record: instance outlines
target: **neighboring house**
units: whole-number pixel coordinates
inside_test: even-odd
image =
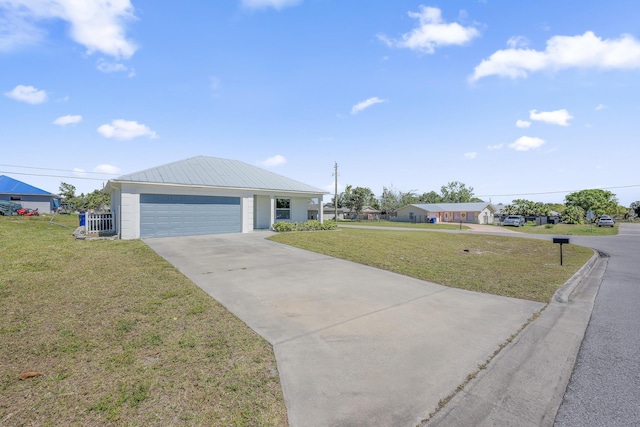
[[[328,192],[239,161],[203,156],[198,156],[119,177],[108,182],[104,191],[111,193],[111,209],[115,217],[116,233],[123,239],[232,233],[246,233],[258,229],[268,229],[276,222],[303,222],[307,220],[307,210],[309,199],[316,198],[322,203],[322,197]]]
[[[456,222],[484,224],[489,224],[493,223],[495,210],[494,206],[489,203],[481,202],[473,202],[469,203],[448,203],[426,204],[411,204],[397,210],[397,214],[396,221],[405,222]]]
[[[323,205],[323,220],[340,220],[344,219],[346,210],[345,208],[337,208],[337,219],[336,216],[336,212],[333,204],[327,203]],[[308,205],[308,211],[307,220],[319,220],[318,205],[317,203],[312,203]]]
[[[22,208],[33,209],[38,209],[38,213],[50,213],[58,207],[60,197],[56,195],[4,175],[0,175],[0,200],[6,200],[22,204]]]
[[[365,220],[379,220],[380,218],[381,211],[370,206],[364,206],[360,214],[360,219]]]

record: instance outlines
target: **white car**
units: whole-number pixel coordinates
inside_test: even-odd
[[[525,221],[524,217],[517,215],[510,215],[505,218],[505,219],[503,223],[504,226],[512,226],[519,227],[524,225]]]
[[[598,227],[607,226],[614,227],[614,221],[610,216],[606,215],[601,215],[603,216],[600,216],[597,222]]]

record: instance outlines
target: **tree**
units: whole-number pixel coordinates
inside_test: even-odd
[[[335,196],[331,198],[331,202],[335,207],[340,208],[344,207],[345,206],[345,202],[344,193],[339,193],[337,199],[337,206],[336,203],[336,198]]]
[[[76,197],[75,192],[76,191],[76,187],[70,184],[63,182],[62,181],[59,187],[59,195],[66,201],[68,201],[75,198]]]
[[[467,188],[465,184],[458,181],[449,182],[447,185],[441,187],[441,201],[445,203],[463,203],[470,202],[474,198],[473,187]]]
[[[389,187],[383,187],[383,192],[381,197],[380,204],[382,212],[388,215],[394,214],[398,209],[402,207],[401,203],[400,192],[391,186]]]
[[[379,208],[379,205],[374,193],[369,188],[363,187],[357,187],[353,188],[350,184],[345,187],[345,207],[349,208],[350,212],[355,210],[356,216],[360,215],[364,206],[369,205],[375,208]]]
[[[420,197],[420,202],[423,203],[438,203],[442,202],[442,198],[439,194],[434,191],[431,191],[427,193],[423,193]]]
[[[99,209],[104,207],[110,205],[110,195],[100,190],[95,189],[92,193],[87,194],[86,198],[85,209]]]
[[[633,210],[636,216],[640,216],[640,201],[636,201],[632,203],[631,202],[630,209],[632,209]]]
[[[551,210],[548,205],[540,202],[535,202],[524,199],[517,199],[513,200],[511,205],[507,205],[504,210],[507,214],[527,216],[546,216],[550,215]]]
[[[585,211],[579,206],[572,205],[574,206],[568,206],[563,212],[561,217],[563,222],[570,224],[580,224],[584,223]]]
[[[565,198],[565,204],[568,208],[574,206],[580,207],[584,212],[592,211],[596,217],[604,214],[615,215],[618,203],[615,194],[609,191],[600,189],[590,189],[588,190],[583,190],[568,194]]]
[[[566,209],[566,206],[564,204],[554,203],[549,203],[551,204],[547,204],[547,205],[550,210],[551,211],[556,212],[560,214]]]
[[[105,193],[101,190],[97,189],[86,195],[82,193],[77,197],[75,193],[76,189],[73,185],[63,182],[59,186],[59,194],[63,199],[66,204],[76,210],[98,209],[110,204],[110,195]]]

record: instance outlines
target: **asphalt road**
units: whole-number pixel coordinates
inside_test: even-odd
[[[554,425],[558,427],[573,426],[589,427],[594,426],[640,426],[640,224],[620,224],[619,236],[593,238],[582,236],[571,236],[571,243],[591,247],[610,256],[592,313],[563,402],[557,414]]]

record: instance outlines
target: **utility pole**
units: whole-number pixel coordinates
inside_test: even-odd
[[[338,206],[337,208],[338,200],[338,195],[337,191],[338,187],[338,166],[337,162],[335,162],[333,175],[335,178],[335,182],[334,203],[334,221],[338,219],[337,212]]]

